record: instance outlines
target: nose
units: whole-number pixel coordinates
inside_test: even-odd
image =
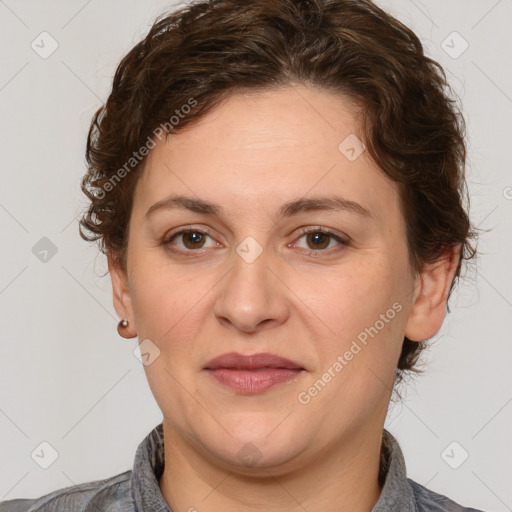
[[[289,315],[289,308],[286,294],[288,289],[279,276],[278,265],[265,250],[253,261],[245,259],[237,253],[233,252],[233,266],[221,282],[214,306],[214,312],[217,319],[226,326],[248,333],[277,326],[285,322]]]

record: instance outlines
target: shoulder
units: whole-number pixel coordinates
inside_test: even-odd
[[[15,499],[0,502],[0,512],[53,512],[60,511],[87,512],[130,512],[135,511],[131,494],[130,481],[132,470],[105,479],[92,481],[60,489],[35,499]]]
[[[484,512],[478,509],[463,506],[450,499],[447,497],[430,490],[414,481],[408,478],[408,482],[412,488],[416,504],[416,512]]]

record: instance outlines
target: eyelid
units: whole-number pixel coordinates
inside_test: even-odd
[[[346,244],[349,244],[351,241],[350,237],[344,234],[342,234],[328,228],[321,226],[305,226],[307,227],[299,228],[298,236],[300,237],[305,234],[314,233],[319,232],[330,236],[341,241]]]
[[[322,254],[329,255],[340,250],[340,246],[345,247],[351,245],[351,239],[347,235],[343,235],[336,232],[328,228],[320,226],[305,226],[307,227],[300,228],[295,240],[299,240],[301,238],[305,235],[312,233],[321,233],[326,235],[338,242],[339,246],[333,248],[327,249],[308,249],[300,248],[304,251],[307,251],[311,254]],[[291,242],[294,244],[297,242]]]
[[[190,232],[195,232],[207,235],[214,239],[213,231],[208,228],[198,227],[192,225],[188,225],[175,229],[177,230],[172,230],[164,235],[161,243],[164,244],[170,243],[171,240],[178,235]]]

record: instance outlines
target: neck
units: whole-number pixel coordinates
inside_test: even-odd
[[[283,472],[276,469],[260,470],[253,475],[238,472],[234,466],[231,470],[217,466],[211,459],[202,455],[199,450],[182,439],[164,419],[165,460],[170,462],[166,463],[160,482],[161,493],[173,512],[212,512],[220,510],[227,512],[259,512],[264,502],[266,512],[279,512],[305,509],[309,512],[338,512],[342,511],[363,512],[371,510],[379,498],[382,489],[378,480],[383,425],[372,426],[365,429],[361,428],[346,438],[328,446],[305,465]]]

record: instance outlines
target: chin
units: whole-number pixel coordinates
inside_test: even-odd
[[[245,414],[243,418],[237,420],[235,429],[229,422],[223,421],[222,424],[225,430],[217,424],[208,427],[208,432],[202,439],[202,444],[213,458],[212,462],[223,465],[226,470],[241,474],[257,476],[269,476],[269,472],[273,475],[284,474],[298,464],[297,457],[304,452],[308,444],[304,430],[300,430],[298,425],[289,418],[284,421],[282,416],[277,422],[275,418],[269,419],[255,418],[254,415]],[[220,437],[211,436],[212,429],[216,429]],[[301,431],[302,439],[296,439],[297,431]]]

